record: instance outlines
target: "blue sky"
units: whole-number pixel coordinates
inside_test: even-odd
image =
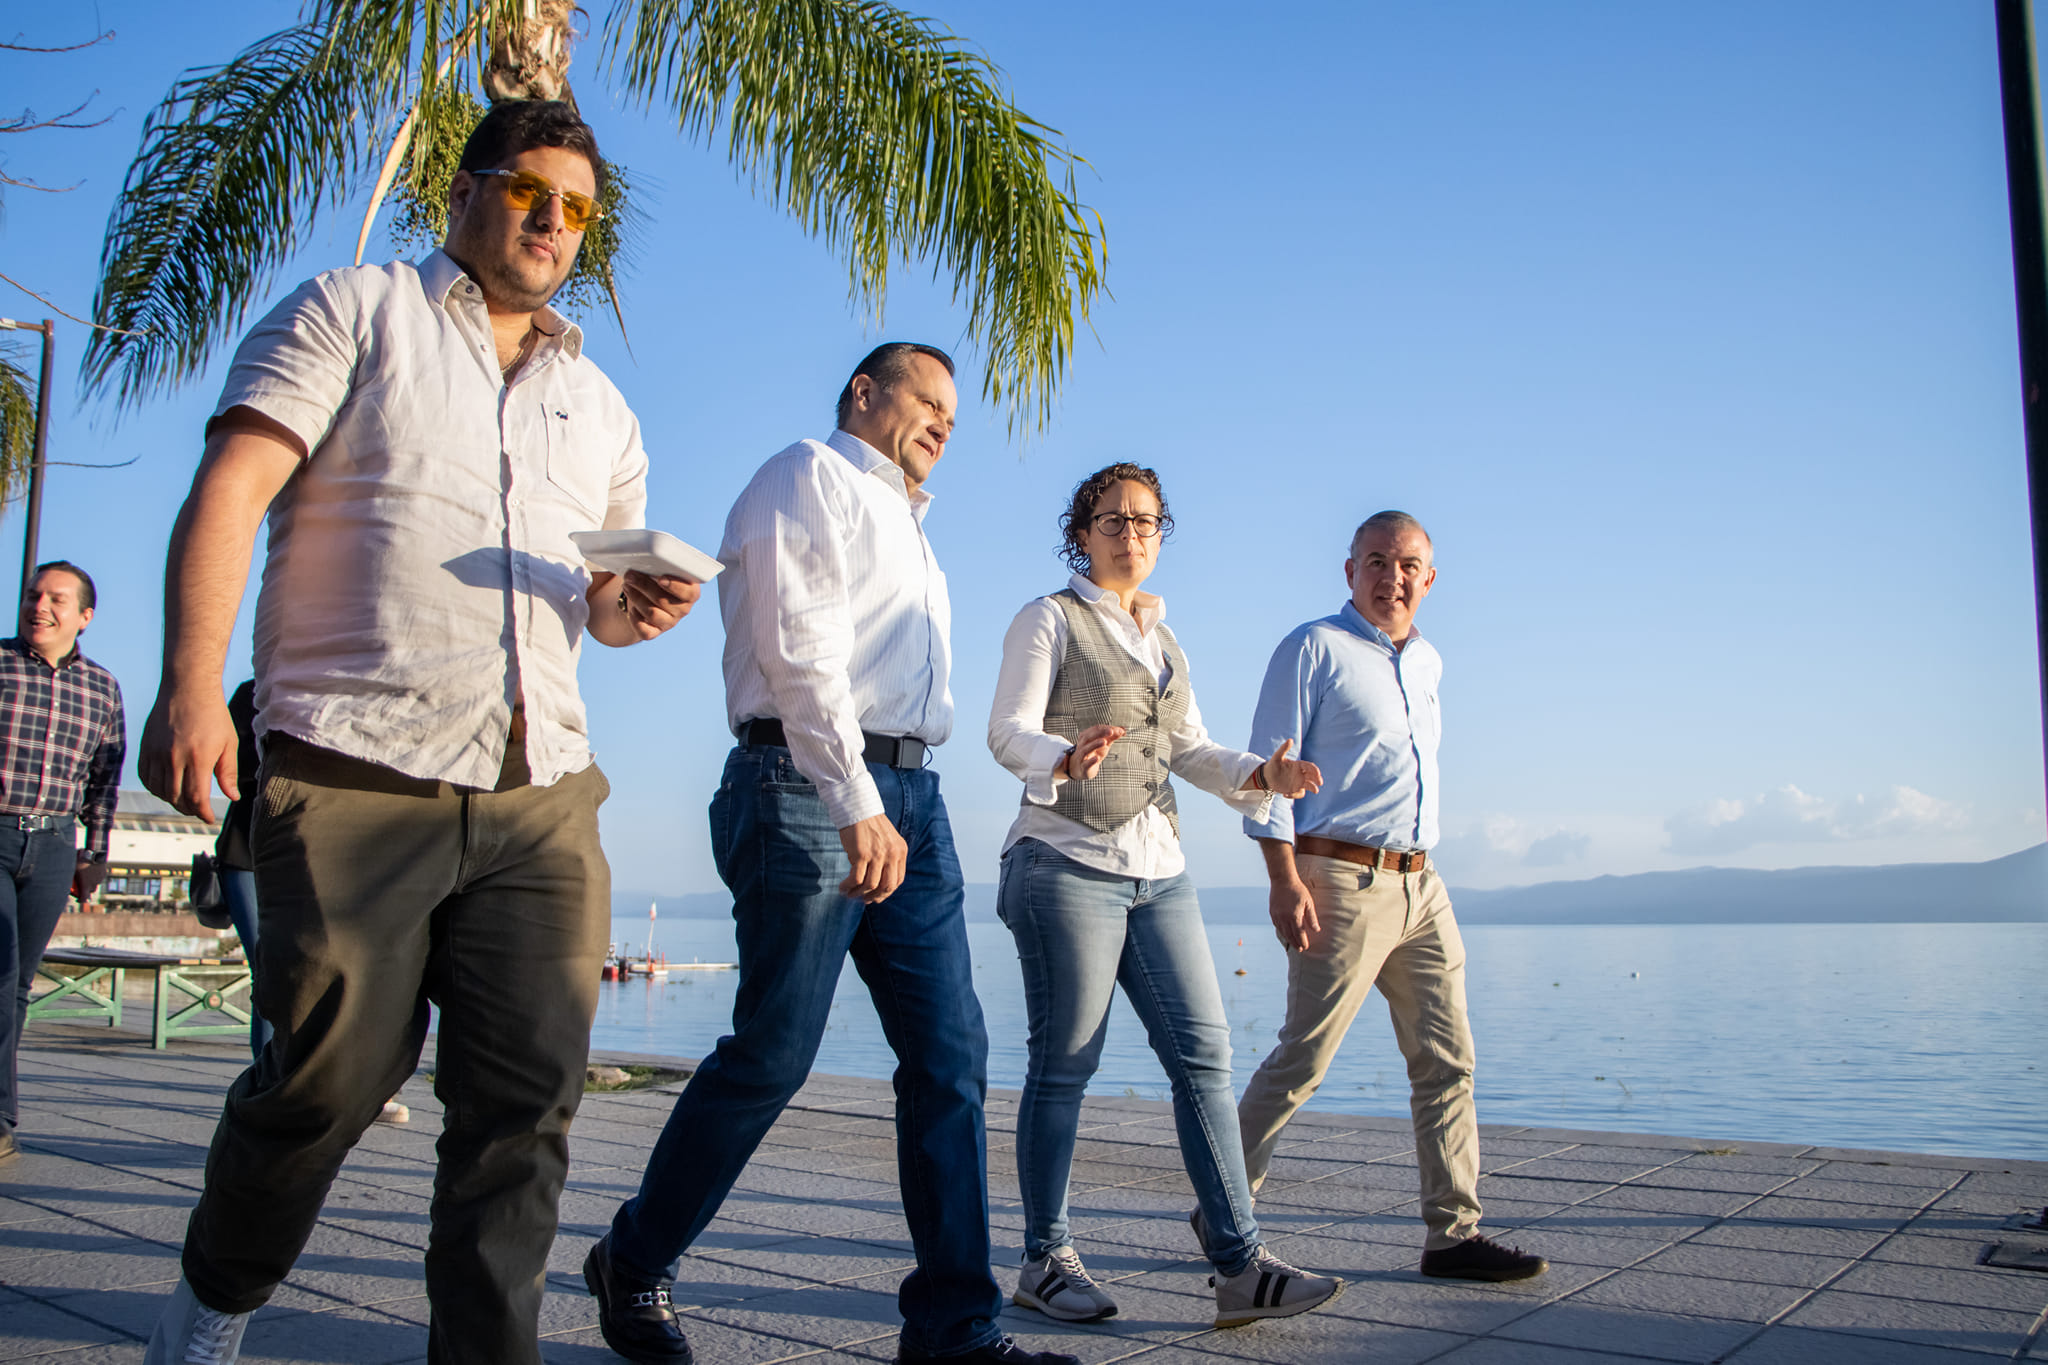
[[[970,881],[989,881],[1018,791],[981,742],[1003,632],[1019,604],[1060,584],[1053,521],[1075,479],[1114,458],[1157,466],[1180,524],[1156,574],[1214,731],[1241,743],[1270,646],[1296,622],[1336,609],[1349,528],[1380,507],[1404,507],[1433,529],[1442,575],[1418,622],[1446,657],[1442,864],[1452,884],[1493,885],[1708,864],[1759,866],[1990,858],[2040,840],[2044,783],[1991,6],[1950,3],[1121,5],[959,3],[926,9],[1005,68],[1019,103],[1091,161],[1082,190],[1109,225],[1109,287],[1049,429],[1021,442],[972,394],[935,480],[930,532],[952,583],[959,725],[938,757]],[[843,267],[740,185],[723,159],[609,97],[591,44],[571,75],[609,154],[647,183],[651,224],[626,295],[632,357],[606,318],[588,317],[589,347],[639,410],[653,461],[649,522],[713,549],[728,504],[759,462],[796,437],[827,432],[830,403],[852,362],[881,336],[959,343],[964,315],[917,265],[900,271],[880,332],[849,310]],[[95,90],[105,128],[0,140],[0,170],[78,189],[62,196],[7,191],[0,270],[84,312],[107,213],[145,117],[176,74],[292,21],[290,5],[119,3],[17,14],[23,41],[55,45],[112,27],[112,41],[71,57],[0,56],[0,113],[55,113]],[[61,325],[53,459],[138,462],[121,471],[53,470],[41,546],[95,571],[103,606],[86,644],[126,686],[134,733],[155,694],[163,545],[227,357],[186,390],[123,415],[75,400],[82,329]],[[619,888],[671,893],[716,889],[702,817],[724,748],[719,623],[708,607],[667,639],[623,653],[591,648],[581,671],[596,747],[616,791],[603,822]],[[1258,859],[1219,802],[1183,799],[1192,871],[1210,886],[1257,882]],[[349,259],[358,220],[326,221],[270,294]],[[0,520],[0,575],[17,571],[21,520]],[[40,319],[41,306],[0,286],[0,315]]]

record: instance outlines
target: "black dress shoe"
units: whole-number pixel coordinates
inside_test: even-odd
[[[1419,1271],[1425,1276],[1497,1282],[1506,1282],[1530,1278],[1544,1273],[1549,1266],[1544,1258],[1501,1245],[1484,1236],[1475,1236],[1452,1247],[1423,1252]]]
[[[1079,1357],[1057,1352],[1035,1352],[1022,1347],[1006,1336],[986,1346],[962,1354],[930,1356],[912,1351],[900,1342],[897,1357],[898,1365],[920,1365],[924,1362],[942,1362],[946,1365],[1027,1365],[1081,1365]]]
[[[672,1308],[669,1280],[642,1280],[623,1271],[612,1261],[608,1234],[593,1246],[584,1263],[583,1274],[588,1291],[598,1299],[600,1312],[599,1324],[604,1340],[616,1354],[639,1365],[689,1365],[693,1355]]]

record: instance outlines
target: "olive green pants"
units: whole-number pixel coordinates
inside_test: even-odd
[[[1264,1181],[1283,1130],[1296,1111],[1318,1090],[1370,988],[1377,985],[1385,999],[1409,1076],[1426,1250],[1449,1247],[1474,1235],[1482,1213],[1477,1195],[1479,1148],[1473,1091],[1474,1047],[1468,1021],[1464,978],[1465,952],[1447,893],[1434,867],[1408,874],[1372,870],[1335,858],[1297,854],[1297,867],[1314,900],[1321,928],[1305,951],[1290,950],[1287,1014],[1278,1039],[1251,1079],[1237,1110],[1248,1175],[1255,1192]]]
[[[269,1299],[310,1238],[329,1187],[351,1148],[418,1064],[432,1003],[440,1008],[434,1086],[444,1108],[425,1265],[431,1313],[429,1360],[497,1365],[535,1365],[543,1276],[568,1163],[566,1135],[579,1102],[609,925],[609,872],[598,841],[597,810],[610,788],[595,765],[544,788],[525,784],[523,766],[491,793],[417,778],[277,735],[266,744],[254,830],[259,916],[254,997],[275,1034],[261,1058],[232,1084],[208,1156],[205,1188],[188,1226],[182,1266],[198,1300],[219,1311],[249,1312]]]

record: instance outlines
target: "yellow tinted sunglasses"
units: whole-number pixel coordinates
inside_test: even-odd
[[[545,178],[532,172],[493,169],[472,171],[471,175],[508,177],[506,192],[510,205],[521,210],[531,210],[539,202],[551,196],[560,197],[564,223],[571,230],[582,231],[588,223],[603,216],[603,209],[594,199],[577,192],[558,188]]]

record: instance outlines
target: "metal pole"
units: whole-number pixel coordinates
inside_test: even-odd
[[[33,448],[26,508],[26,526],[19,601],[25,599],[37,559],[43,471],[47,457],[47,444],[53,361],[54,321],[47,319],[37,328],[15,328],[23,330],[39,330],[42,334],[41,357]]]
[[[2044,404],[2044,382],[2048,382],[2048,224],[2044,224],[2040,113],[2031,0],[1996,0],[1996,23],[2010,213],[2030,518],[2034,563],[2038,661],[2042,693],[2044,740],[2048,740],[2048,404]]]

